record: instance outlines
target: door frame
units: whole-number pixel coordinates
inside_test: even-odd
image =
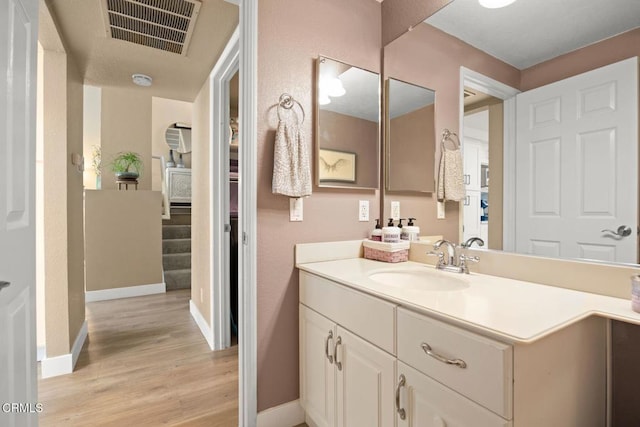
[[[465,67],[460,67],[459,106],[459,136],[462,147],[464,144],[464,90],[465,86],[503,100],[504,123],[503,128],[503,207],[503,250],[511,252],[515,249],[515,150],[516,124],[516,109],[515,96],[521,91],[512,87]],[[459,235],[463,237],[462,230],[464,222],[464,217],[460,214],[459,223]]]

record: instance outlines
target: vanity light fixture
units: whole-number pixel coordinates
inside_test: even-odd
[[[327,92],[329,96],[334,97],[338,97],[343,96],[346,92],[341,80],[338,77],[328,80],[327,88]]]
[[[509,5],[514,2],[516,1],[514,0],[479,0],[480,5],[486,8],[494,9],[499,8],[501,8]]]
[[[321,91],[318,96],[318,104],[321,105],[326,105],[331,103],[331,100],[325,91]]]
[[[150,76],[136,73],[132,75],[132,80],[134,84],[145,87],[148,87],[152,85],[152,80],[153,80]]]

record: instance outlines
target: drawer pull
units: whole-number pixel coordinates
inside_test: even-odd
[[[450,359],[433,352],[431,347],[427,343],[423,342],[421,345],[422,348],[427,355],[434,358],[439,361],[447,364],[459,366],[457,367],[465,369],[467,366],[466,362],[460,359]]]
[[[333,340],[333,332],[330,330],[326,339],[325,340],[325,353],[326,357],[329,361],[329,363],[333,364],[334,356],[329,354],[329,341],[332,340]]]
[[[342,344],[340,335],[339,337],[338,335],[334,349],[334,357],[335,363],[339,371],[343,370],[342,369],[342,363],[338,361],[338,346],[341,346]]]
[[[405,385],[406,381],[405,377],[402,373],[399,378],[399,381],[396,388],[395,396],[395,400],[396,410],[401,420],[405,420],[406,416],[406,412],[405,409],[400,407],[400,392],[401,388]]]

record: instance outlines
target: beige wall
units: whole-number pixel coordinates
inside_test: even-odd
[[[289,222],[289,199],[271,193],[274,136],[278,120],[273,106],[284,91],[291,94],[301,103],[309,118],[314,110],[315,59],[320,55],[329,57],[379,73],[381,44],[380,22],[381,16],[380,3],[369,0],[354,0],[347,2],[340,0],[266,0],[259,2],[258,33],[258,155],[258,264],[257,268],[258,410],[263,410],[298,398],[298,279],[293,257],[295,243],[365,238],[374,223],[358,222],[358,200],[370,200],[371,220],[378,217],[378,191],[369,191],[314,188],[314,195],[304,200],[304,222]],[[301,128],[305,139],[312,147],[313,139],[313,120],[306,120]]]
[[[151,133],[152,109],[151,96],[143,91],[107,87],[103,87],[101,102],[101,141],[103,165],[102,188],[108,190],[116,189],[114,173],[110,169],[109,164],[118,153],[124,151],[132,151],[138,153],[143,161],[143,173],[139,180],[139,190],[151,190],[151,174]]]
[[[318,119],[322,127],[319,144],[324,149],[328,149],[356,153],[356,182],[352,184],[348,183],[339,183],[345,186],[375,187],[378,183],[378,148],[379,132],[378,123],[326,110],[319,110]],[[331,182],[326,185],[333,185]]]
[[[88,190],[85,193],[85,246],[86,268],[86,291],[92,291],[124,287],[162,283],[161,192],[148,191]]]
[[[473,47],[426,24],[419,24],[412,31],[407,33],[384,48],[384,68],[385,78],[391,77],[435,90],[436,94],[435,116],[436,148],[434,171],[440,158],[439,136],[445,128],[459,133],[459,68],[463,66],[514,87],[519,85],[520,73],[517,69],[492,57]],[[385,195],[384,208],[386,213],[385,217],[389,215],[391,200],[401,201],[401,217],[415,216],[423,234],[442,234],[447,239],[454,241],[459,240],[459,202],[446,202],[446,219],[442,220],[436,219],[436,199],[434,194],[424,195],[394,193]]]
[[[434,105],[433,104],[408,113],[390,120],[390,128],[388,132],[390,143],[386,152],[389,156],[387,163],[389,167],[388,172],[388,182],[384,185],[398,189],[414,189],[418,191],[433,191],[435,187],[433,154],[435,150]]]
[[[193,104],[192,142],[193,148],[192,177],[192,251],[192,259],[191,294],[192,300],[209,325],[211,326],[211,307],[210,300],[211,296],[210,265],[211,261],[210,222],[211,217],[209,192],[211,187],[209,165],[209,159],[211,150],[210,107],[210,81],[207,79]]]

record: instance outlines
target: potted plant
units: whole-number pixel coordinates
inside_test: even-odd
[[[140,157],[140,155],[134,152],[119,152],[111,163],[111,169],[115,174],[117,179],[124,179],[135,180],[141,175],[143,163]]]

